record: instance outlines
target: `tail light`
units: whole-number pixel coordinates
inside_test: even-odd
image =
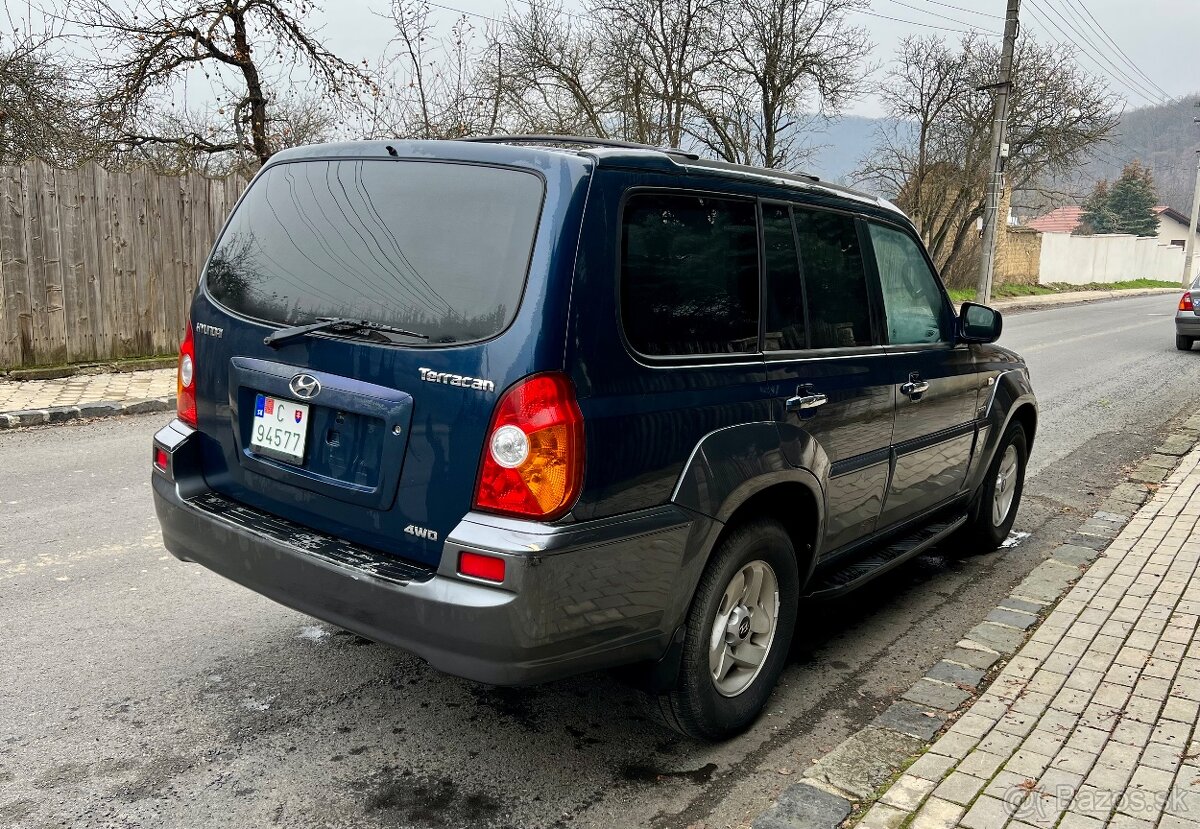
[[[179,360],[177,376],[177,417],[194,428],[197,424],[197,410],[195,388],[195,353],[192,327],[189,319],[185,336],[180,348]]]
[[[1192,296],[1190,291],[1183,293],[1177,309],[1183,311],[1194,311],[1194,306]]]
[[[582,482],[585,451],[583,421],[570,380],[559,372],[531,375],[507,390],[498,403],[488,431],[475,497],[475,507],[486,511],[552,521],[568,511],[578,496]]]

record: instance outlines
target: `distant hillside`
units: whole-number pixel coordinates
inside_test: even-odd
[[[854,116],[846,116],[828,121],[821,129],[809,131],[804,140],[806,145],[815,148],[815,154],[803,167],[826,180],[842,183],[851,183],[848,176],[868,153],[875,142],[877,129],[886,120]]]
[[[1151,168],[1160,201],[1186,213],[1190,211],[1196,161],[1195,150],[1200,147],[1200,126],[1192,122],[1200,113],[1194,102],[1200,99],[1199,92],[1173,104],[1129,110],[1124,114],[1112,140],[1096,149],[1091,160],[1070,175],[1051,184],[1060,193],[1050,201],[1036,194],[1027,194],[1019,201],[1027,206],[1022,215],[1035,215],[1049,208],[1081,201],[1099,179],[1117,179],[1124,164],[1136,158]],[[804,168],[828,180],[850,184],[849,175],[874,146],[877,129],[885,120],[851,116],[828,121],[822,128],[811,130],[804,142],[817,150]]]
[[[1135,158],[1150,167],[1160,200],[1185,213],[1190,212],[1196,165],[1195,149],[1200,148],[1200,126],[1193,121],[1200,113],[1195,104],[1200,98],[1200,93],[1194,93],[1173,104],[1129,110],[1123,117],[1111,143],[1097,150],[1094,160],[1082,168],[1072,182],[1086,193],[1097,180],[1118,178],[1124,164]]]

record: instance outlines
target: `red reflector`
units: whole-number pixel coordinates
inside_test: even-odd
[[[459,574],[496,582],[503,582],[505,574],[505,560],[501,558],[463,551],[460,555],[458,567]]]
[[[169,457],[167,452],[163,449],[159,447],[155,447],[154,454],[154,465],[161,471],[166,472],[169,462]]]

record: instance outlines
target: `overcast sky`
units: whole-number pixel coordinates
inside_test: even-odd
[[[1023,0],[1022,27],[1042,40],[1066,41],[1068,37],[1083,47],[1080,63],[1094,73],[1106,76],[1113,91],[1127,99],[1131,108],[1148,105],[1145,95],[1158,95],[1151,84],[1139,76],[1093,28],[1097,23],[1151,80],[1173,97],[1200,90],[1196,61],[1197,41],[1200,37],[1200,0]],[[916,24],[921,23],[961,30],[972,27],[1001,34],[1007,0],[871,0],[871,14],[854,14],[857,23],[865,28],[876,47],[874,54],[885,70],[901,38],[911,34],[941,33],[957,39],[958,33]],[[390,34],[388,24],[372,12],[386,9],[386,0],[326,0],[323,14],[324,34],[332,50],[346,58],[375,60],[384,49]],[[507,0],[437,0],[442,4],[493,18],[504,13]],[[879,116],[878,103],[868,96],[850,110],[856,115]],[[457,13],[433,7],[435,20],[448,27]],[[1131,88],[1105,59],[1146,89]],[[566,0],[567,9],[578,8],[581,0]],[[475,22],[483,26],[487,21],[476,18]],[[1080,34],[1093,41],[1089,45]]]

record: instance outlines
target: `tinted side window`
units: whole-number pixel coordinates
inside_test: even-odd
[[[764,254],[767,292],[765,350],[803,350],[807,345],[802,283],[790,208],[783,205],[763,204],[763,219]]]
[[[872,345],[869,299],[864,262],[854,217],[842,214],[796,208],[794,214],[804,276],[804,285],[808,305],[811,348],[825,348]]]
[[[948,310],[936,279],[915,240],[901,231],[876,224],[869,224],[870,232],[882,290],[887,321],[888,341],[893,344],[912,344],[944,342],[949,340]]]
[[[758,325],[758,246],[755,204],[751,202],[678,194],[635,194],[628,199],[623,216],[621,284],[622,317],[626,335],[633,348],[648,355],[676,355],[757,351]]]

